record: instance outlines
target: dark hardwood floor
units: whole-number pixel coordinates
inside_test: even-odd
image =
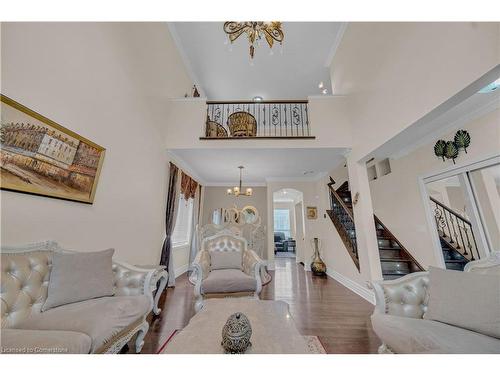
[[[296,264],[294,259],[276,258],[276,271],[271,272],[273,279],[268,285],[264,286],[261,295],[261,299],[286,301],[290,307],[290,312],[296,323],[298,330],[304,335],[313,335],[318,336],[328,353],[376,353],[380,341],[371,328],[370,317],[373,310],[372,305],[331,278],[314,277],[311,272],[305,272],[301,266]],[[176,287],[167,289],[159,302],[163,313],[158,317],[150,318],[150,329],[146,337],[142,353],[156,353],[172,333],[183,328],[194,314],[193,301],[193,288],[185,274],[176,280]]]

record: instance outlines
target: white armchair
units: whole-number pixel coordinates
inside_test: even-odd
[[[491,345],[496,345],[500,351],[500,341],[492,338],[486,338],[479,334],[473,333],[465,339],[460,334],[455,327],[437,322],[423,321],[423,316],[427,309],[429,298],[429,272],[415,272],[395,280],[379,281],[370,283],[375,293],[376,303],[375,310],[371,318],[373,327],[383,344],[379,347],[379,353],[392,353],[401,352],[405,353],[444,352],[448,349],[457,346],[452,342],[475,346],[474,350],[489,350]],[[465,267],[464,272],[472,272],[485,274],[500,275],[500,252],[490,254],[490,258],[469,262]],[[462,350],[468,348],[461,346]]]
[[[202,308],[204,298],[220,297],[242,295],[253,295],[256,299],[262,290],[262,283],[260,275],[260,270],[264,263],[262,259],[253,251],[247,248],[247,241],[243,238],[228,232],[223,232],[203,240],[200,251],[193,263],[197,277],[194,289],[195,299],[195,310],[198,311]]]

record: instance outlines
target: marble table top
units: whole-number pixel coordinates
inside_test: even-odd
[[[242,312],[247,316],[252,327],[251,346],[246,353],[251,354],[310,354],[305,338],[299,333],[289,312],[288,304],[281,301],[272,301],[241,298],[225,298],[223,299],[211,299],[205,300],[203,308],[190,320],[189,324],[168,343],[163,353],[168,354],[223,354],[224,350],[221,345],[222,329],[229,316],[236,312]]]

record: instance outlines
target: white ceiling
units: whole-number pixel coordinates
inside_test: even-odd
[[[190,168],[192,173],[199,178],[207,185],[217,185],[232,186],[238,183],[239,177],[239,171],[237,167],[242,164],[245,168],[243,172],[243,186],[259,184],[264,185],[267,181],[278,180],[313,180],[329,172],[344,160],[345,149],[322,148],[314,149],[306,149],[298,148],[296,149],[179,149],[170,151],[174,158]]]
[[[329,65],[345,28],[345,23],[321,22],[284,22],[282,27],[284,32],[283,53],[281,53],[279,44],[274,44],[272,56],[266,42],[262,40],[256,48],[252,66],[249,54],[249,44],[245,34],[241,35],[232,45],[224,43],[227,37],[223,30],[223,22],[175,22],[169,24],[170,31],[194,79],[200,86],[209,100],[224,100],[251,99],[256,96],[261,96],[265,99],[304,99],[308,96],[321,94],[318,84],[322,81],[327,89],[331,91]]]

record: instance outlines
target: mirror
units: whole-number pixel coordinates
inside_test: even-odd
[[[246,206],[242,209],[241,214],[242,218],[245,223],[252,224],[256,223],[258,219],[258,212],[256,208],[252,206]]]

